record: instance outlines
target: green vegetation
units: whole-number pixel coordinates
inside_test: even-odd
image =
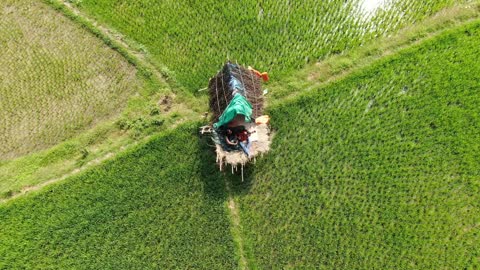
[[[190,90],[194,91],[205,86],[207,81],[227,58],[252,65],[260,69],[269,71],[276,79],[310,62],[314,62],[331,54],[340,53],[347,49],[359,46],[366,41],[393,31],[434,13],[444,7],[453,4],[453,0],[435,0],[421,1],[411,0],[399,1],[390,8],[375,14],[371,20],[367,20],[360,9],[357,1],[336,0],[332,1],[281,1],[275,0],[259,1],[253,0],[231,1],[180,1],[176,0],[162,1],[73,0],[69,0],[84,12],[115,29],[139,46],[159,69],[163,70]]]
[[[6,48],[0,53],[0,141],[15,151],[0,149],[0,200],[0,239],[0,269],[236,269],[446,269],[480,269],[480,173],[478,169],[480,162],[480,64],[476,61],[480,52],[480,2],[443,0],[400,1],[366,19],[355,1],[232,1],[181,1],[45,0],[46,3],[8,0],[0,3],[0,43]],[[277,82],[269,85],[271,105],[268,109],[276,133],[271,152],[246,170],[244,183],[238,175],[221,174],[216,167],[213,150],[196,135],[199,123],[177,124],[199,118],[205,95],[191,94],[209,79],[226,57],[269,70]],[[389,39],[384,36],[456,2],[470,4],[456,6]],[[14,133],[3,132],[4,127],[32,133],[29,138],[1,139]],[[52,141],[40,140],[30,126],[45,136],[52,132]],[[85,171],[63,181],[57,181],[80,169]],[[48,129],[41,125],[43,118],[51,118]],[[112,157],[101,166],[90,168],[107,157]],[[22,189],[32,191],[13,199]],[[179,83],[188,88],[191,93],[179,89]],[[72,3],[80,12],[62,4]],[[84,13],[103,24],[101,28]],[[104,88],[95,78],[105,80]]]
[[[50,41],[45,44],[39,36],[33,43],[29,41],[11,50],[4,51],[4,61],[15,56],[24,58],[13,66],[19,69],[26,67],[28,79],[24,84],[17,84],[17,80],[3,88],[2,101],[9,105],[0,110],[6,115],[1,120],[5,129],[0,137],[2,150],[0,168],[0,198],[7,198],[49,180],[56,179],[118,152],[127,145],[154,132],[160,131],[172,124],[195,118],[206,108],[200,105],[205,100],[203,96],[196,100],[189,94],[178,90],[172,76],[167,85],[157,70],[146,62],[139,59],[144,57],[125,47],[121,40],[116,40],[96,27],[94,22],[70,10],[57,0],[45,0],[48,4],[61,13],[56,12],[41,2],[34,2],[28,6],[23,2],[3,2],[5,14],[3,24],[20,25],[24,28],[40,29]],[[56,69],[51,65],[40,65],[41,59],[24,57],[32,52],[41,51],[48,60],[57,57],[63,66]],[[194,70],[198,80],[206,81],[207,72],[217,68],[215,63],[223,56],[206,64],[210,69]],[[100,84],[84,85],[89,76],[102,76],[106,81],[108,89],[99,90]],[[414,20],[452,2],[439,0],[430,10],[420,10]],[[371,22],[378,29],[369,33],[370,38],[383,34],[378,18],[386,14],[380,12]],[[365,23],[361,17],[348,17],[349,23]],[[108,47],[116,51],[137,68],[137,72]],[[356,6],[353,2],[351,6],[337,8],[348,9],[359,16]],[[330,19],[321,24],[340,25],[336,19]],[[65,35],[65,31],[74,34],[68,39],[59,39],[58,35]],[[420,7],[416,4],[403,8],[412,12]],[[341,19],[341,12],[328,8],[327,15],[330,11]],[[16,28],[3,27],[6,36]],[[385,25],[396,16],[390,13],[390,19],[381,20]],[[143,46],[133,42],[136,48],[147,53]],[[51,42],[58,46],[51,51],[47,47]],[[169,71],[161,66],[160,73],[169,75]],[[37,72],[36,65],[42,66],[47,71]],[[22,106],[36,109],[18,112]],[[53,20],[39,20],[43,16],[52,16]],[[20,43],[25,36],[19,35],[16,39]],[[280,97],[280,92],[278,87],[273,93]],[[272,10],[279,10],[279,6],[272,4]],[[39,12],[28,12],[28,16],[22,13],[34,9]],[[54,70],[61,72],[60,76],[53,74]],[[23,20],[15,21],[16,16],[21,16]],[[302,7],[296,7],[303,12],[308,12]],[[246,52],[250,50],[248,46],[243,48]],[[133,73],[125,75],[125,70]],[[112,56],[115,61],[108,61]],[[76,105],[70,107],[68,102]],[[95,37],[103,41],[103,45]],[[18,8],[26,5],[25,9]],[[162,102],[168,100],[167,105]]]
[[[480,175],[478,171],[480,156],[480,111],[479,106],[480,66],[476,61],[480,46],[480,21],[477,20],[382,60],[339,81],[304,94],[292,101],[269,108],[276,134],[271,152],[248,169],[246,182],[242,183],[237,176],[230,177],[236,202],[240,207],[239,232],[230,228],[224,176],[217,171],[211,149],[196,136],[197,125],[191,124],[157,136],[146,144],[128,152],[102,166],[61,183],[0,205],[0,268],[114,269],[155,268],[235,269],[241,256],[231,234],[242,241],[247,265],[252,269],[348,269],[355,268],[404,269],[477,268],[479,255]]]
[[[443,33],[444,29],[453,28],[480,17],[480,1],[463,5],[458,5],[444,9],[432,16],[422,21],[422,23],[409,25],[397,32],[395,35],[378,39],[374,42],[369,43],[353,50],[350,50],[339,55],[331,56],[323,61],[308,65],[300,70],[291,73],[271,83],[268,87],[271,91],[268,101],[271,105],[279,104],[290,98],[296,96],[297,94],[317,88],[330,82],[344,78],[354,71],[368,66],[382,58],[397,53],[401,50],[423,41],[428,38]]]
[[[50,147],[74,136],[100,122],[110,119],[122,111],[130,95],[141,92],[145,83],[136,75],[137,71],[120,55],[83,29],[79,27],[47,5],[39,1],[15,0],[6,0],[0,2],[0,46],[0,97],[0,160],[9,159]]]
[[[90,171],[61,184],[50,186],[38,193],[25,196],[0,206],[0,269],[234,269],[236,264],[234,245],[230,235],[229,221],[225,206],[226,195],[223,178],[215,166],[215,159],[205,144],[199,144],[196,133],[197,125],[190,124],[152,139],[149,143],[125,154],[99,168]]]
[[[274,269],[475,269],[480,267],[479,225],[480,207],[480,106],[480,65],[477,59],[480,54],[480,20],[446,33],[381,61],[344,79],[303,95],[292,102],[269,108],[276,134],[271,152],[251,169],[249,183],[236,187],[250,268]]]
[[[41,1],[5,1],[0,4],[0,12],[4,15],[0,21],[0,44],[4,45],[1,55],[0,88],[0,200],[16,195],[49,181],[63,178],[70,173],[85,169],[119,152],[123,149],[154,133],[185,120],[198,118],[198,111],[204,111],[186,92],[176,96],[172,89],[162,77],[117,42],[94,26],[91,22],[71,12],[62,5],[52,0],[47,5]]]

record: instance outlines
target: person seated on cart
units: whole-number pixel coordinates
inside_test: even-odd
[[[245,126],[241,126],[231,127],[227,127],[225,134],[225,140],[227,143],[229,145],[236,148],[238,145],[244,151],[247,156],[251,155],[250,154],[250,149],[251,143],[249,137],[252,134],[247,130],[246,130]]]

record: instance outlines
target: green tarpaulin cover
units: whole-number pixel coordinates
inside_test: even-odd
[[[252,106],[248,100],[242,95],[237,93],[230,102],[229,104],[220,117],[218,122],[214,123],[214,128],[218,128],[228,123],[234,119],[237,114],[245,115],[245,122],[251,122]]]

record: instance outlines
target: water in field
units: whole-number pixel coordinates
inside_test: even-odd
[[[363,0],[361,3],[361,7],[365,12],[370,13],[374,12],[377,8],[381,7],[384,2],[384,0]]]

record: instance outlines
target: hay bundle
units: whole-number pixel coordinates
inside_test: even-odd
[[[213,122],[217,122],[219,118],[230,102],[233,97],[233,92],[236,90],[246,98],[251,104],[253,108],[252,113],[252,117],[255,118],[263,114],[263,105],[264,101],[263,96],[263,91],[261,85],[261,80],[254,72],[239,65],[227,62],[217,74],[217,75],[210,79],[209,84],[209,102],[210,108],[213,113]],[[232,80],[236,79],[243,87],[245,91],[239,91],[232,86]]]

